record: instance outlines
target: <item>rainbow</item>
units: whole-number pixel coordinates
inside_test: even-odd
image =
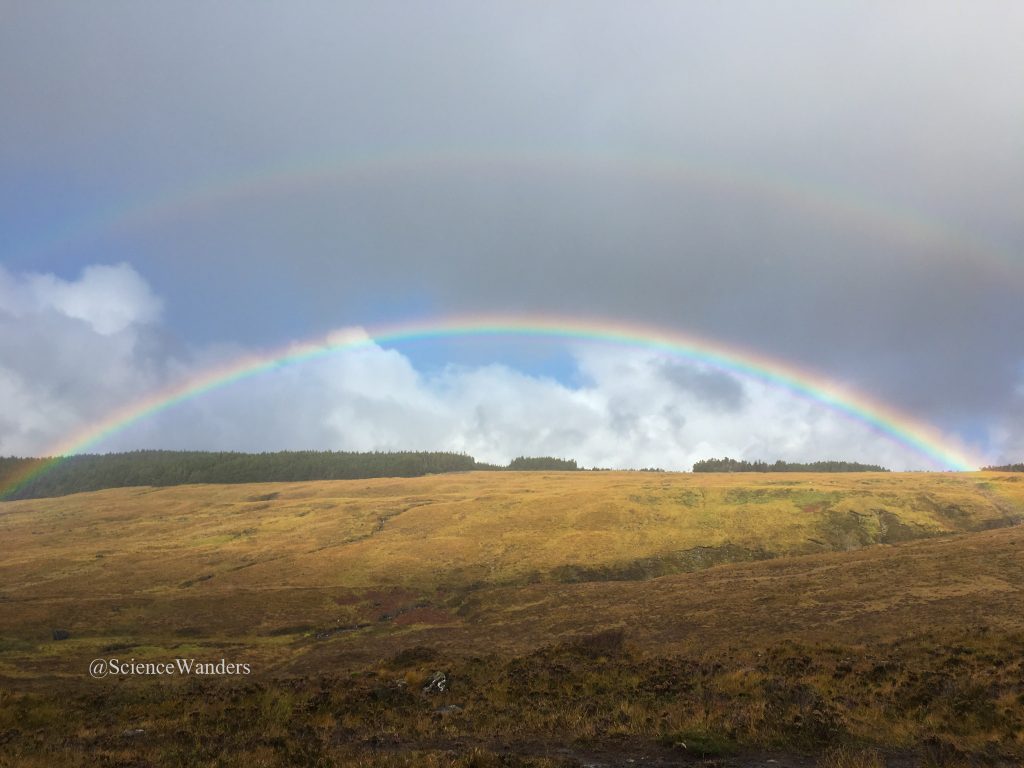
[[[941,468],[962,471],[975,469],[984,463],[932,427],[817,374],[761,354],[697,336],[631,323],[543,316],[476,316],[427,321],[362,330],[340,331],[269,352],[245,356],[172,385],[124,407],[62,441],[47,453],[52,457],[0,489],[0,498],[8,495],[71,455],[82,453],[134,423],[219,388],[280,367],[295,364],[347,350],[425,339],[482,336],[510,336],[595,341],[642,348],[690,360],[766,383],[822,405],[893,440]]]
[[[142,201],[119,201],[79,219],[51,225],[41,239],[18,249],[34,256],[68,251],[113,235],[128,234],[204,215],[247,200],[291,195],[339,183],[373,184],[392,179],[404,180],[414,176],[445,173],[504,178],[526,177],[548,179],[554,175],[605,176],[614,184],[630,178],[655,184],[699,186],[704,189],[768,201],[854,231],[890,238],[909,248],[907,255],[932,265],[936,259],[958,264],[969,258],[973,264],[984,263],[1018,281],[1024,275],[1019,254],[921,212],[875,201],[837,185],[733,166],[720,162],[701,162],[668,153],[613,153],[606,150],[589,152],[575,148],[553,150],[474,148],[461,147],[456,149],[433,148],[429,150],[369,149],[340,156],[303,159],[242,174],[214,176]]]

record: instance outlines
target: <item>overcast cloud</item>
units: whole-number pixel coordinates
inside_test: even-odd
[[[1024,152],[1024,5],[1010,1],[970,3],[524,3],[340,4],[44,2],[2,4],[0,66],[0,452],[37,452],[105,412],[206,364],[343,328],[485,311],[596,316],[692,332],[758,351],[850,385],[966,441],[993,459],[1020,461],[1024,452]],[[695,456],[731,452],[761,459],[837,456],[914,464],[897,449],[841,419],[751,382],[634,352],[575,348],[569,376],[524,371],[510,348],[496,343],[488,359],[437,361],[386,350],[249,382],[232,395],[213,395],[126,432],[115,447],[456,447],[486,458],[557,449],[584,462],[685,466]]]

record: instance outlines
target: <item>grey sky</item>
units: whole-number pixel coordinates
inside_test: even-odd
[[[74,282],[89,265],[128,264],[156,305],[130,378],[134,388],[222,349],[263,348],[337,327],[488,310],[574,314],[644,322],[721,339],[839,379],[1008,459],[1024,448],[1024,301],[1024,7],[1019,3],[426,3],[0,3],[0,261],[15,284],[34,273]],[[711,403],[740,402],[736,383],[692,370],[676,380]],[[25,386],[52,365],[6,340],[5,372]],[[55,334],[50,353],[63,348],[57,319],[32,310],[10,320],[11,335]],[[68,424],[99,395],[83,380],[81,398],[67,394]],[[123,218],[159,201],[158,216]],[[516,364],[496,348],[493,361]]]

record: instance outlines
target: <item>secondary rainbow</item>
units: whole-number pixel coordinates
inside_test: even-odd
[[[69,250],[109,236],[158,227],[190,217],[201,217],[247,200],[282,197],[336,183],[368,184],[448,173],[467,173],[481,179],[493,174],[505,178],[520,176],[545,179],[594,174],[611,176],[613,185],[630,178],[658,184],[685,185],[768,201],[851,230],[894,239],[909,247],[907,256],[931,266],[936,260],[962,264],[965,257],[1005,273],[1008,279],[1021,280],[1021,255],[920,211],[873,199],[835,184],[765,170],[761,171],[713,160],[695,159],[668,152],[624,152],[607,149],[470,147],[370,148],[343,154],[301,158],[272,166],[212,176],[155,196],[117,202],[77,220],[53,223],[39,242],[24,245],[21,250],[33,255]]]
[[[869,427],[917,453],[939,467],[961,471],[976,469],[982,462],[929,425],[830,380],[777,359],[698,336],[630,323],[543,316],[474,316],[338,332],[259,355],[244,356],[170,386],[113,413],[62,441],[47,453],[52,458],[0,489],[0,497],[8,495],[71,455],[84,452],[130,425],[207,392],[276,368],[371,345],[450,337],[483,336],[544,337],[569,340],[589,340],[644,348],[687,359],[764,382],[820,404],[844,416]]]

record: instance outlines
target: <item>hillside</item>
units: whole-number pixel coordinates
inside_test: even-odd
[[[278,586],[359,589],[403,585],[423,590],[472,584],[523,584],[535,581],[582,581],[639,578],[697,569],[723,562],[822,552],[1005,526],[1021,520],[1024,491],[1012,476],[893,474],[755,476],[615,473],[467,473],[448,476],[301,483],[118,489],[49,499],[9,502],[1,505],[3,538],[12,553],[0,567],[0,577],[22,597],[41,598],[73,594],[84,579],[105,595],[166,590],[178,596],[186,582],[201,583],[203,591]]]
[[[626,741],[615,749],[664,749],[665,766],[678,757],[672,738],[717,746],[713,750],[819,750],[836,741],[900,750],[928,748],[951,765],[974,754],[1007,759],[1024,754],[1022,592],[1024,577],[1024,485],[1019,474],[695,475],[632,473],[504,473],[358,481],[124,489],[0,504],[0,605],[0,723],[25,759],[55,765],[53,748],[31,746],[19,721],[62,722],[64,737],[166,764],[181,707],[196,709],[206,734],[242,729],[257,752],[265,731],[336,761],[357,756],[369,765],[401,764],[365,754],[364,741],[383,728],[395,744],[436,760],[458,740],[494,757],[497,738],[512,742],[518,764],[576,765],[527,761],[538,743],[606,750],[609,728]],[[89,659],[112,656],[157,661],[183,654],[248,662],[252,679],[164,683],[141,679],[91,681],[84,673]],[[236,695],[255,707],[240,726],[225,704],[195,707],[197,690],[212,701]],[[128,748],[110,734],[141,718],[156,738]],[[452,690],[432,699],[418,690],[437,668],[453,677]],[[120,718],[104,726],[93,710],[97,694]],[[436,714],[438,702],[458,706],[451,716]],[[58,691],[81,696],[58,705]]]
[[[283,451],[259,453],[157,450],[137,450],[123,453],[80,454],[58,458],[34,458],[0,457],[0,500],[43,498],[114,488],[141,486],[165,487],[192,484],[226,484],[404,477],[418,477],[430,474],[476,470],[577,470],[576,461],[550,457],[517,457],[507,467],[482,463],[463,453],[414,451],[351,452],[347,451]]]

